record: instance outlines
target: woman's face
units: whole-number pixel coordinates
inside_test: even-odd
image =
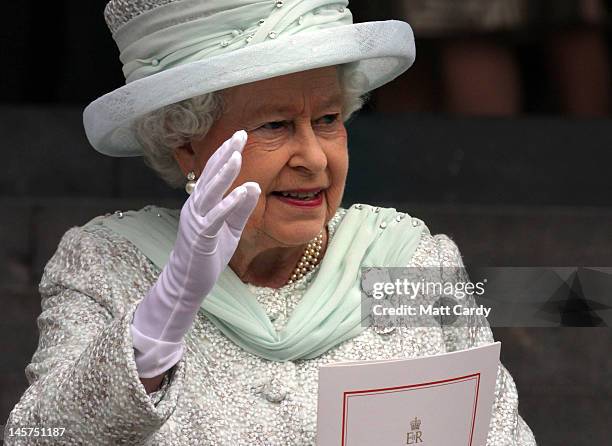
[[[348,168],[347,136],[341,113],[342,96],[336,67],[327,67],[283,76],[231,88],[224,92],[225,113],[213,126],[204,139],[192,142],[198,172],[202,172],[206,162],[215,150],[237,130],[247,129],[248,140],[242,154],[243,160],[240,174],[227,193],[244,182],[253,181],[258,183],[262,191],[257,205],[245,227],[242,238],[247,242],[278,246],[297,246],[308,242],[318,234],[339,207],[344,190]],[[296,203],[284,198],[279,192],[320,189],[320,196],[309,202],[314,206],[303,206],[309,201]]]

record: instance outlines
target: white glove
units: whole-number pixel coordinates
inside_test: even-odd
[[[256,182],[247,182],[236,188],[223,199],[223,195],[235,180],[240,171],[242,159],[241,153],[246,143],[248,135],[245,131],[238,131],[211,156],[196,184],[194,190],[181,208],[177,238],[168,260],[157,281],[137,307],[131,326],[136,364],[140,377],[149,378],[161,375],[179,361],[183,353],[183,337],[191,327],[203,300],[213,287],[222,271],[226,268],[238,244],[244,227],[258,200],[261,190]]]

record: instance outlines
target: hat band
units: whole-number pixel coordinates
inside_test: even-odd
[[[263,1],[237,0],[230,2],[224,0],[184,0],[159,7],[130,21],[113,36],[121,52],[120,59],[123,63],[123,70],[127,84],[175,66],[230,52],[251,45],[303,32],[307,32],[354,23],[347,0],[270,0]]]

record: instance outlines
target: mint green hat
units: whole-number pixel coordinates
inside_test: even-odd
[[[242,84],[321,67],[348,64],[364,77],[363,94],[394,79],[410,67],[416,58],[413,32],[407,23],[393,20],[359,23],[355,25],[346,0],[113,0],[108,3],[105,12],[106,21],[119,48],[127,84],[95,100],[84,110],[84,126],[89,141],[96,150],[106,155],[120,157],[143,155],[132,125],[135,119],[160,108],[193,97]]]

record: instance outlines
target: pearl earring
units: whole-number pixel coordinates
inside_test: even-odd
[[[195,187],[196,183],[196,177],[194,171],[190,171],[187,176],[188,181],[187,182],[185,186],[185,191],[186,189],[187,194],[191,195]]]

